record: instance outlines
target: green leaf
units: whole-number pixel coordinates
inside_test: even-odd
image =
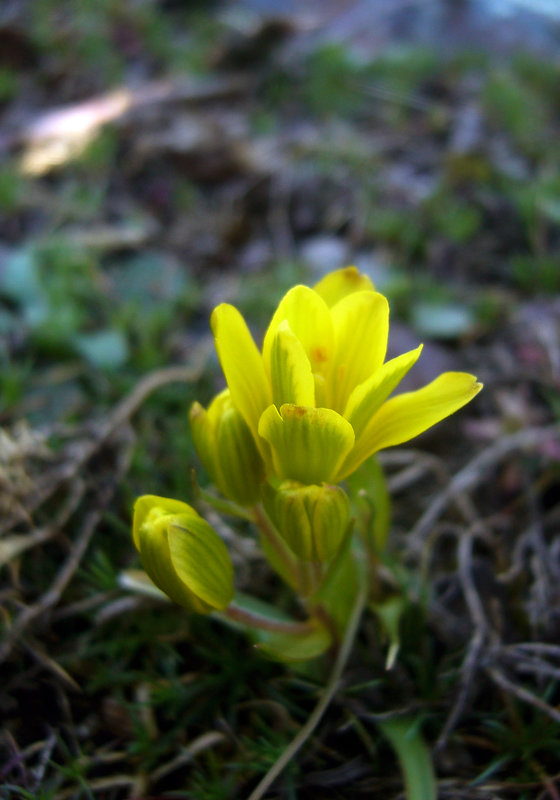
[[[322,586],[313,598],[314,602],[325,607],[336,626],[342,638],[347,627],[356,599],[358,588],[358,574],[356,561],[361,555],[355,555],[352,548],[353,538],[350,530],[343,545],[331,563]]]
[[[420,719],[407,717],[393,717],[376,721],[379,728],[391,744],[397,755],[403,775],[407,800],[437,800],[437,793],[436,780],[430,752],[423,739],[420,729]]]
[[[237,607],[250,613],[275,621],[280,621],[291,622],[294,620],[290,616],[279,608],[251,595],[240,592],[236,592],[233,601]],[[222,618],[229,624],[231,620],[227,618]],[[238,626],[239,623],[235,622],[231,624]],[[259,635],[263,632],[255,632]]]
[[[41,284],[39,270],[35,251],[29,248],[17,250],[5,260],[0,277],[0,293],[14,301],[24,306],[43,294],[43,288]]]
[[[389,640],[389,648],[386,661],[386,669],[391,669],[394,664],[400,648],[400,624],[403,614],[407,607],[407,602],[405,598],[401,596],[393,596],[381,603],[371,605],[371,608],[378,618]]]
[[[171,603],[170,598],[156,586],[145,571],[137,569],[128,569],[122,571],[118,577],[118,582],[121,587],[137,594],[153,599],[160,600],[166,603]]]
[[[324,627],[317,625],[316,629],[304,634],[270,633],[263,634],[259,637],[263,640],[255,646],[258,650],[272,659],[282,662],[293,663],[308,661],[325,653],[332,643],[331,635]]]
[[[122,366],[128,359],[128,343],[123,333],[117,330],[103,330],[81,335],[76,338],[74,345],[76,351],[92,364],[97,367],[112,369],[116,369]]]
[[[30,328],[36,328],[46,321],[51,311],[46,293],[41,281],[36,251],[31,248],[23,248],[18,250],[5,259],[0,274],[0,294],[16,303],[21,307],[24,319]]]
[[[351,499],[353,510],[356,515],[360,532],[375,552],[382,552],[385,547],[390,530],[391,520],[391,500],[384,471],[377,458],[373,456],[368,459],[359,467],[357,471],[347,478],[348,493]]]

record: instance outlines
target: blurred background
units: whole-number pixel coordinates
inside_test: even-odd
[[[550,303],[560,284],[558,261],[560,207],[558,61],[560,10],[554,0],[416,0],[345,2],[180,2],[149,0],[4,0],[0,13],[0,356],[2,360],[1,413],[45,420],[83,413],[92,398],[90,383],[105,397],[109,378],[118,395],[131,375],[184,359],[196,338],[207,333],[207,311],[225,297],[251,310],[256,325],[262,324],[280,292],[298,278],[313,281],[332,268],[355,262],[392,299],[393,316],[406,324],[411,337],[484,346],[486,335],[503,333],[504,318],[537,314],[541,326],[555,313]],[[65,367],[54,382],[40,373],[62,363]],[[532,301],[539,295],[549,299],[536,310]]]
[[[287,686],[282,668],[252,659],[236,637],[171,609],[167,616],[123,592],[118,571],[138,564],[129,538],[129,513],[134,496],[147,492],[189,499],[194,458],[186,415],[192,399],[206,403],[223,384],[211,349],[208,316],[218,301],[232,301],[246,314],[258,338],[280,296],[297,281],[312,283],[332,269],[356,263],[389,298],[392,310],[391,355],[427,343],[407,387],[421,386],[445,369],[472,370],[487,386],[473,405],[420,442],[444,458],[448,475],[475,454],[526,428],[537,431],[538,454],[496,466],[491,484],[477,486],[480,513],[497,522],[498,555],[489,545],[480,556],[481,584],[491,603],[503,603],[511,640],[558,641],[560,557],[553,536],[558,521],[560,445],[547,427],[558,419],[560,370],[560,4],[555,0],[214,0],[3,0],[0,4],[0,512],[0,562],[6,638],[0,654],[0,712],[8,721],[0,776],[25,798],[124,797],[188,785],[189,797],[229,798],[275,759],[287,740],[226,701],[281,703],[301,722],[302,686]],[[521,749],[507,737],[511,726],[495,687],[483,700],[496,714],[493,732],[471,724],[479,743],[463,741],[439,768],[469,781],[478,775],[540,786],[560,747],[547,716],[518,717],[529,732]],[[456,682],[470,629],[464,605],[457,606],[459,641],[438,629],[431,656],[444,707]],[[385,769],[383,747],[329,785],[289,772],[304,797],[324,797],[324,785],[340,786],[340,797],[356,797],[358,778],[371,789]],[[187,366],[191,383],[170,383],[118,407],[144,377],[171,365]],[[404,504],[396,505],[396,529],[404,534],[421,514],[434,482],[411,488]],[[453,597],[455,560],[448,554],[437,562],[442,596]],[[505,597],[492,576],[511,567],[519,578],[519,589]],[[183,748],[192,739],[211,752],[193,771]],[[418,663],[410,678],[425,703],[434,700],[433,685],[420,680]],[[330,744],[353,757],[356,746],[348,733]],[[543,536],[537,543],[523,537],[537,518]],[[247,553],[238,557],[241,584],[247,580]],[[273,705],[288,738],[294,728]],[[222,721],[209,737],[206,725],[219,717]],[[397,680],[396,704],[407,694]],[[246,748],[236,752],[234,728]]]

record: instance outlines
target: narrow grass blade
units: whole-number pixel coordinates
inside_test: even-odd
[[[429,750],[422,737],[418,719],[397,717],[377,721],[379,728],[391,744],[396,753],[400,764],[404,779],[407,800],[437,800],[436,780]]]

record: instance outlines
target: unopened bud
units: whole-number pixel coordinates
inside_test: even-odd
[[[348,528],[350,516],[350,507],[347,495],[340,487],[325,484],[319,485],[304,485],[295,481],[285,481],[276,489],[267,484],[264,493],[264,504],[269,517],[292,551],[302,560],[324,562],[334,556],[341,546]]]
[[[261,482],[264,474],[264,465],[250,430],[239,411],[232,404],[228,389],[214,398],[207,411],[196,401],[191,408],[190,418],[193,441],[200,458],[214,484],[225,497],[243,506],[254,506],[259,499]]]
[[[233,596],[233,568],[227,548],[214,529],[187,504],[179,501],[161,497],[147,495],[139,498],[134,505],[133,537],[144,568],[154,584],[178,604],[204,614],[215,609],[222,610],[228,606]]]

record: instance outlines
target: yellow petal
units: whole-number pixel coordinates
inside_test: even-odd
[[[179,578],[195,596],[213,608],[222,610],[231,602],[234,592],[232,563],[226,546],[214,529],[202,517],[186,514],[173,517],[168,526],[168,539],[171,562]]]
[[[272,402],[271,392],[260,353],[242,316],[236,308],[227,304],[220,304],[212,313],[211,324],[220,361],[230,392],[232,401],[240,412],[255,436],[258,428],[258,421],[262,413]]]
[[[259,433],[271,446],[275,472],[281,479],[293,479],[305,484],[319,484],[323,482],[329,482],[354,444],[354,433],[350,424],[342,417],[330,409],[307,408],[286,404],[278,410],[273,404],[262,415],[259,425]]]
[[[272,345],[276,333],[282,321],[287,320],[290,328],[293,333],[300,341],[311,364],[312,372],[324,373],[328,361],[332,358],[334,341],[331,317],[328,308],[323,299],[310,288],[302,285],[298,285],[290,290],[281,301],[271,321],[263,342],[263,360],[270,374],[271,355]]]
[[[330,308],[341,299],[352,293],[365,290],[374,291],[374,286],[369,277],[363,274],[354,266],[351,266],[334,271],[328,274],[317,283],[314,287],[315,292],[320,295]]]
[[[351,424],[358,439],[376,412],[417,360],[422,350],[422,344],[416,349],[401,355],[385,363],[369,378],[354,389],[349,398],[343,415]]]
[[[309,360],[300,341],[291,330],[288,323],[285,319],[279,326],[272,341],[270,357],[270,371],[274,403],[279,407],[285,403],[313,407],[315,403],[315,383]]]
[[[360,291],[349,295],[338,302],[331,310],[335,333],[336,351],[330,368],[329,379],[330,400],[329,406],[342,413],[350,394],[355,387],[370,377],[383,363],[387,347],[389,308],[386,298],[377,292]]]
[[[441,375],[431,383],[421,389],[394,397],[382,405],[358,439],[356,445],[337,475],[337,480],[341,480],[352,472],[368,457],[379,450],[402,443],[418,435],[441,420],[455,412],[471,400],[483,386],[470,374],[458,372],[448,372]]]

